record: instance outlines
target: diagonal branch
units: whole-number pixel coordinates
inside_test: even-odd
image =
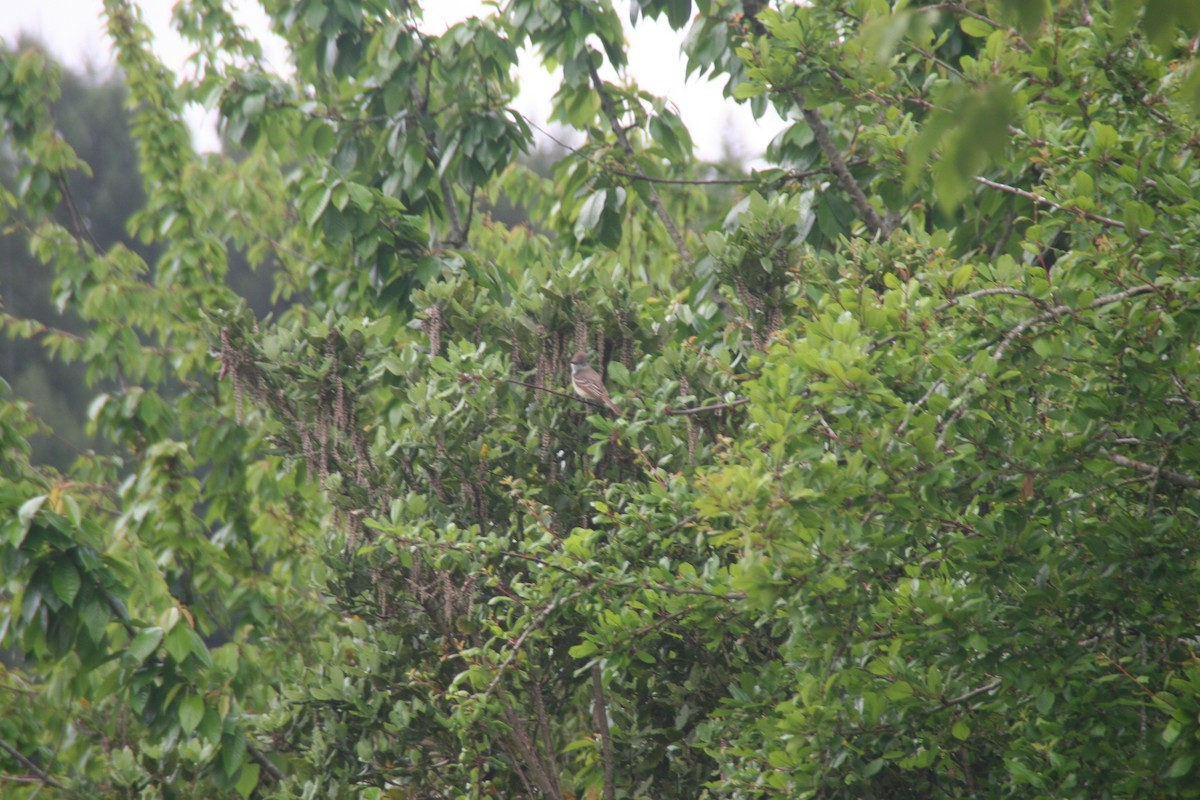
[[[637,155],[622,125],[611,97],[606,91],[602,80],[591,58],[592,53],[588,51],[587,58],[588,67],[593,85],[599,96],[602,109],[621,148],[632,163]],[[693,260],[692,254],[678,228],[665,207],[653,183],[649,183],[647,188],[651,206],[662,222],[685,263],[691,264]]]
[[[265,753],[256,746],[251,736],[246,735],[247,751],[253,761],[256,763],[277,783],[283,782],[285,776],[273,762],[269,760]]]
[[[984,178],[976,176],[974,180],[981,185],[1028,199],[1037,204],[1047,206],[1059,211],[1078,215],[1090,220],[1109,226],[1123,229],[1131,235],[1144,236],[1152,235],[1152,231],[1148,229],[1139,227],[1133,230],[1129,229],[1125,223],[1113,218],[1078,209],[1068,208],[1041,195]]]
[[[1011,345],[1028,330],[1061,318],[1093,310],[1138,296],[1164,290],[1168,291],[1173,287],[1169,284],[1145,284],[1096,298],[1088,305],[1077,307],[1060,305],[1050,308],[1042,313],[1019,322],[1001,338],[992,353],[992,357],[999,361]],[[939,432],[935,447],[941,450],[952,426],[966,414],[971,396],[984,388],[982,384],[978,386],[968,386],[950,405],[955,410],[938,426]],[[1192,283],[1200,279],[1191,275],[1175,278],[1177,283]],[[979,349],[987,348],[989,344]]]
[[[40,783],[65,792],[71,792],[67,787],[55,779],[17,749],[0,739],[0,748],[11,756],[34,775]]]
[[[852,202],[872,234],[885,239],[889,232],[888,227],[871,204],[862,188],[851,174],[844,158],[834,143],[828,128],[817,111],[807,107],[805,97],[797,90],[793,90],[790,94],[813,133],[814,137],[841,187],[850,197]]]
[[[515,660],[529,634],[539,629],[546,618],[560,603],[556,598],[539,612],[513,643],[509,653],[498,669],[493,679],[485,691],[482,699],[485,700],[493,694],[499,685],[505,673]]]
[[[1139,285],[1123,291],[1099,297],[1089,304],[1079,308],[1063,305],[1056,306],[1036,316],[1024,320],[1013,327],[1003,338],[993,353],[994,359],[999,360],[1011,344],[1027,330],[1062,317],[1098,308],[1169,287],[1156,284]],[[1180,277],[1179,282],[1191,282],[1197,279],[1190,277]]]

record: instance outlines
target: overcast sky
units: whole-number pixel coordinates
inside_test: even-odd
[[[616,0],[629,35],[630,72],[644,89],[673,102],[692,134],[701,158],[715,159],[721,155],[723,139],[733,144],[733,151],[747,159],[755,159],[784,124],[775,116],[756,122],[745,108],[738,107],[721,96],[720,85],[693,77],[685,83],[683,58],[679,55],[682,35],[671,30],[665,21],[641,21],[636,31],[628,30],[628,0]],[[60,60],[74,67],[106,69],[113,63],[101,19],[102,0],[0,0],[0,37],[13,44],[22,30],[42,40]],[[156,50],[169,68],[179,71],[191,51],[170,28],[170,0],[149,0],[139,3],[147,23],[156,34]],[[536,124],[544,126],[550,99],[557,83],[532,60],[524,58],[519,77],[522,90],[516,107]],[[479,0],[440,0],[425,3],[425,27],[432,32],[442,32],[451,24],[469,16],[490,13]],[[266,18],[256,3],[240,0],[236,3],[238,20],[257,34],[269,59],[278,65],[287,58],[282,44],[270,33]],[[198,148],[214,150],[217,146],[213,114],[194,108],[189,116]]]

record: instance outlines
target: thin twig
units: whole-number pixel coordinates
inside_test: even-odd
[[[750,398],[740,398],[732,401],[682,409],[675,409],[669,406],[664,406],[663,411],[664,415],[687,415],[705,413],[718,410],[729,409],[746,404],[750,402]]]
[[[745,185],[757,183],[758,179],[753,177],[734,179],[723,179],[719,178],[707,179],[681,179],[656,177],[615,168],[614,167],[600,167],[610,174],[626,178],[635,181],[668,185]]]
[[[498,669],[497,673],[485,691],[482,700],[486,701],[493,693],[502,679],[504,674],[514,661],[528,635],[539,627],[544,619],[557,607],[558,603],[557,598],[547,604],[520,634],[513,644],[509,653]]]
[[[643,590],[661,591],[668,594],[683,595],[694,595],[708,597],[728,602],[746,599],[747,594],[743,592],[733,592],[722,594],[703,590],[674,587],[663,584],[655,584],[647,583],[642,585]],[[617,586],[617,582],[607,582],[606,585]]]
[[[1056,306],[1034,317],[1022,321],[1015,326],[1000,340],[992,354],[994,359],[999,360],[1017,338],[1030,329],[1066,316],[1092,310],[1148,293],[1172,288],[1165,284],[1145,284],[1097,298],[1090,304],[1079,308],[1063,305]],[[968,386],[951,405],[958,404],[948,418],[939,425],[939,434],[935,444],[937,450],[943,447],[950,428],[963,417],[968,409],[968,400],[974,391]],[[1185,276],[1174,279],[1180,283],[1189,283],[1200,279],[1192,276]]]
[[[1139,227],[1131,232],[1123,221],[1079,209],[1069,208],[1038,194],[1022,189],[993,181],[977,176],[973,179],[981,185],[1028,199],[1038,204],[1048,206],[1057,210],[1078,215],[1090,220],[1112,227],[1124,229],[1128,233],[1143,236],[1149,236],[1153,234],[1151,230]]]
[[[85,224],[75,202],[65,175],[58,173],[56,178],[62,198],[67,208],[76,239],[86,239],[91,245],[97,254],[102,254],[104,251],[92,234],[91,230]]]
[[[1007,295],[1019,297],[1026,299],[1045,309],[1050,307],[1045,301],[1029,293],[1017,289],[1006,287],[991,287],[960,295],[934,308],[933,313],[940,313],[966,300],[995,295]]]
[[[615,800],[615,790],[613,756],[613,751],[610,732],[607,719],[607,707],[604,696],[601,667],[598,661],[592,663],[591,672],[591,677],[593,696],[593,717],[601,742],[601,749],[604,778],[604,800]]]
[[[602,404],[587,399],[577,395],[527,382],[518,379],[505,377],[500,379],[508,383],[521,386],[573,400],[579,402],[598,408],[605,408]],[[465,375],[462,377],[478,380],[478,376]]]
[[[757,175],[744,178],[732,179],[713,178],[705,179],[679,179],[655,177],[628,171],[601,164],[596,164],[602,169],[610,174],[637,181],[670,185],[753,185],[762,183],[762,177]],[[785,172],[776,180],[798,181],[821,175],[833,174],[833,169],[825,167],[816,169]],[[865,159],[859,159],[848,163],[848,166],[855,167],[870,163]]]
[[[61,791],[69,791],[67,787],[55,779],[42,769],[35,763],[18,750],[4,741],[0,739],[0,749],[2,749],[19,762],[37,778],[40,783],[50,786]]]
[[[588,67],[592,82],[601,102],[601,107],[620,146],[631,162],[636,158],[636,153],[622,126],[612,99],[606,90],[603,82],[591,58],[590,50],[587,55]],[[664,205],[653,184],[646,187],[651,206],[663,223],[684,262],[690,265],[693,261],[692,254],[678,228]]]
[[[635,181],[671,185],[753,185],[762,183],[762,176],[756,175],[735,179],[713,178],[681,179],[657,177],[613,167],[590,155],[583,150],[562,140],[526,116],[522,116],[527,125],[566,151],[587,161],[603,172]],[[833,174],[830,168],[825,167],[807,170],[796,170],[783,173],[776,181],[800,181],[820,175]],[[847,163],[851,167],[863,166],[869,163],[868,159],[857,159]]]
[[[997,678],[990,682],[967,692],[956,698],[942,701],[942,706],[947,707],[964,703],[969,701],[980,695],[989,693],[993,691],[1001,685],[1001,679]]]
[[[948,2],[922,7],[916,10],[925,12],[942,10],[955,12],[983,22],[995,28],[1005,30],[1016,38],[1017,47],[1026,53],[1031,52],[1032,48],[1014,28],[1002,24],[960,3],[954,2]]]

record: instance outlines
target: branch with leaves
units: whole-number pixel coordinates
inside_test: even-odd
[[[601,101],[601,107],[607,119],[621,149],[632,163],[636,158],[636,153],[622,125],[614,103],[605,84],[601,78],[589,53],[587,60],[589,72],[593,86]],[[687,264],[693,263],[693,257],[680,230],[663,203],[654,185],[650,184],[647,188],[651,206],[663,224],[676,247],[682,260]]]

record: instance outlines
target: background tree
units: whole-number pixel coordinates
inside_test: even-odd
[[[124,215],[142,204],[145,196],[139,176],[124,110],[125,88],[117,77],[64,73],[59,83],[60,97],[55,105],[54,118],[62,136],[92,169],[90,174],[80,170],[63,178],[71,183],[74,210],[64,204],[56,210],[55,220],[69,226],[75,213],[79,226],[105,248],[117,242],[136,247],[123,229]],[[36,460],[66,471],[80,450],[98,444],[85,435],[82,422],[92,395],[78,366],[47,358],[36,342],[6,338],[0,344],[1,372],[17,393],[31,401],[51,432],[33,437]],[[0,290],[4,307],[23,317],[72,334],[84,332],[73,309],[65,307],[59,312],[51,288],[53,273],[31,256],[23,236],[14,231],[0,239]],[[2,167],[6,188],[14,190],[13,179],[18,168],[12,152],[5,152]],[[17,52],[42,47],[34,41],[22,40],[17,43]]]
[[[971,4],[634,2],[633,17],[662,15],[687,34],[691,70],[722,76],[732,99],[794,119],[735,203],[720,203],[677,115],[624,78],[623,26],[609,3],[513,0],[496,13],[430,35],[415,7],[369,2],[264,3],[292,55],[293,74],[271,74],[254,43],[215,0],[180,3],[175,21],[196,47],[196,79],[178,80],[153,59],[136,7],[109,0],[105,15],[127,83],[147,203],[130,228],[160,248],[152,263],[49,216],[77,159],[52,124],[53,70],[34,52],[0,60],[0,118],[20,169],[4,207],[88,328],[83,338],[49,335],[10,315],[5,326],[114,383],[91,403],[90,423],[118,455],[84,459],[63,479],[28,463],[29,406],[13,398],[2,407],[6,645],[19,651],[0,723],[4,775],[17,790],[85,796],[659,797],[1191,796],[1200,678],[1195,656],[1197,441],[1195,70],[1189,33],[1200,23],[1192,4]],[[554,117],[587,135],[545,178],[519,165],[531,129],[510,107],[519,47],[564,70]],[[192,154],[179,109],[190,99],[215,104],[239,160]],[[627,415],[618,420],[570,395],[565,366],[575,348],[589,351]],[[257,315],[228,283],[230,256],[272,267],[279,313]],[[483,211],[502,198],[529,210],[538,228],[506,227]]]

